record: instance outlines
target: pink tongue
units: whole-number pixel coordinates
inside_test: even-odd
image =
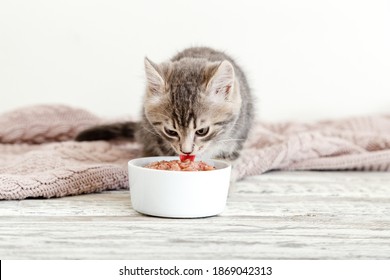
[[[194,161],[195,157],[195,155],[190,155],[182,154],[178,157],[180,157],[180,161],[182,161],[182,162],[187,160],[189,159],[190,161]]]

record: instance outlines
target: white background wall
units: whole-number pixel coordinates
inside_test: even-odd
[[[382,0],[333,0],[329,1],[281,0],[264,1],[260,0],[131,0],[111,1],[81,0],[56,1],[50,0],[0,0],[0,113],[22,106],[40,103],[62,103],[85,108],[101,116],[119,117],[139,114],[144,88],[143,59],[146,55],[157,63],[167,59],[184,47],[205,45],[224,50],[232,55],[246,71],[254,93],[257,97],[258,117],[264,120],[312,120],[365,114],[390,112],[390,2]]]

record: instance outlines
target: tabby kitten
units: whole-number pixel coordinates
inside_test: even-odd
[[[134,138],[143,144],[143,156],[156,156],[186,154],[200,155],[205,158],[219,158],[233,160],[237,158],[250,129],[254,117],[251,94],[248,84],[243,72],[230,57],[223,53],[209,48],[197,48],[186,49],[167,61],[157,65],[145,57],[146,87],[146,93],[144,98],[142,119],[140,123],[129,122],[93,127],[82,132],[75,139],[79,141],[92,140],[108,140],[118,138]]]

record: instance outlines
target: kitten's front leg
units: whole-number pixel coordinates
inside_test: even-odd
[[[231,166],[231,170],[230,183],[228,195],[229,196],[233,195],[234,192],[235,194],[236,188],[236,184],[238,176],[238,172],[237,172],[235,167],[237,162],[237,156],[236,155],[232,156],[226,157],[221,157],[215,158],[224,161],[230,164]]]

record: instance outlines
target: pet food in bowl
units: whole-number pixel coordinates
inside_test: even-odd
[[[214,166],[209,165],[203,161],[192,161],[188,159],[184,161],[179,160],[175,160],[167,161],[165,160],[153,162],[146,165],[145,168],[148,168],[160,170],[181,171],[208,171],[215,170]]]
[[[195,218],[213,216],[221,213],[225,208],[230,182],[231,165],[225,161],[217,160],[204,160],[204,164],[214,169],[207,171],[192,171],[172,170],[171,166],[167,169],[153,169],[144,167],[154,163],[159,166],[167,162],[171,165],[189,164],[186,161],[182,162],[178,162],[177,157],[149,157],[147,158],[140,158],[129,161],[128,165],[129,173],[129,181],[131,200],[133,209],[141,213],[153,216],[176,218]]]

